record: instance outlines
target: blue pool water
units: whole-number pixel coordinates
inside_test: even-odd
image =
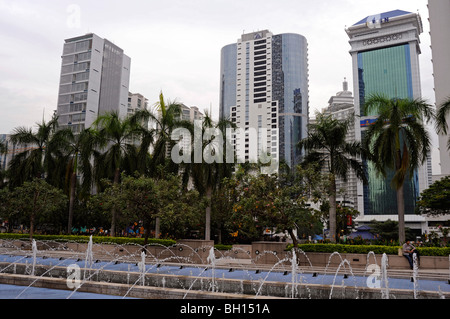
[[[168,266],[146,265],[146,272],[171,275],[181,275],[202,278],[211,278],[213,270],[215,278],[220,279],[226,279],[249,280],[271,282],[279,282],[292,283],[292,276],[290,267],[286,267],[287,273],[261,271],[261,272],[241,270],[230,271],[229,269],[218,269],[187,267],[183,268],[172,266]],[[315,277],[311,274],[298,273],[296,279],[296,283],[334,285],[339,286],[344,285],[348,287],[367,287],[367,283],[368,277],[350,275],[345,280],[342,274],[335,277],[335,273],[319,274]],[[31,287],[20,297],[27,299],[39,298],[60,299],[65,299],[72,292],[47,289],[43,289]],[[132,272],[140,272],[137,263],[98,262],[93,264],[92,268],[94,272],[98,269]],[[450,292],[450,286],[446,281],[424,280],[419,280],[417,288],[419,291],[446,292]],[[41,265],[66,267],[70,265],[76,264],[82,268],[86,265],[84,260],[67,259],[63,260],[52,258],[37,258],[36,264]],[[25,287],[20,287],[0,285],[0,299],[13,299],[23,291]],[[414,290],[414,283],[409,279],[389,278],[389,289],[395,289]],[[9,263],[32,264],[32,259],[21,256],[14,256],[0,255],[0,262]],[[102,299],[121,298],[112,296],[102,296],[94,294],[82,293],[77,292],[70,298],[77,299]],[[0,272],[5,271],[0,268]]]

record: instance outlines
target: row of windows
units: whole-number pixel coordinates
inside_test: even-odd
[[[66,43],[64,46],[63,53],[65,55],[77,52],[87,51],[92,49],[92,39],[88,39],[90,40],[79,41],[81,42],[70,43]]]
[[[62,66],[61,73],[62,74],[72,73],[74,72],[85,71],[89,70],[90,66],[90,63],[88,62],[83,62],[85,63],[80,63],[69,65]]]
[[[85,124],[76,124],[74,125],[61,125],[60,128],[62,129],[66,129],[68,128],[72,130],[72,132],[77,133],[81,133],[84,129],[85,131]]]
[[[67,64],[76,63],[83,61],[86,61],[91,59],[91,52],[83,52],[85,53],[80,53],[72,55],[62,57],[62,63],[63,65]]]
[[[87,99],[88,95],[89,94],[86,92],[74,94],[65,95],[61,95],[59,96],[58,105],[62,105],[66,104],[79,102],[88,100]]]
[[[60,123],[67,124],[74,124],[82,122],[84,122],[86,118],[86,113],[77,113],[79,114],[60,115],[59,118]]]
[[[77,113],[86,112],[86,103],[74,103],[70,104],[60,105],[58,107],[58,113],[60,114]]]
[[[89,71],[85,72],[73,74],[69,74],[63,75],[61,77],[60,83],[63,84],[69,84],[75,82],[85,81],[89,80],[90,71],[89,73]]]
[[[88,83],[86,82],[82,82],[84,83],[80,83],[61,85],[60,88],[60,94],[65,94],[73,92],[86,91],[87,91],[88,87]]]

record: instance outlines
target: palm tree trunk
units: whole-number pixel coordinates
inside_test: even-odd
[[[334,174],[331,174],[330,179],[330,191],[329,200],[330,204],[329,217],[329,225],[330,229],[329,232],[331,240],[331,242],[336,243],[337,239],[336,234],[337,224],[336,213],[337,209],[336,204],[336,182]]]
[[[112,209],[112,215],[111,226],[110,235],[111,237],[115,237],[116,219],[116,209],[115,204]],[[114,181],[114,186],[116,186],[119,184],[120,170],[118,167],[115,172]]]
[[[206,208],[206,212],[205,231],[205,240],[211,240],[211,206],[212,192],[212,188],[210,187],[208,187],[207,191],[207,195],[208,205]]]
[[[293,243],[293,250],[296,250],[298,247],[298,242],[294,232],[292,229],[289,229],[288,232],[290,235],[292,239]],[[297,259],[296,261],[298,265],[298,259],[299,257],[297,253],[296,257],[297,255]]]
[[[160,238],[160,232],[161,234],[160,225],[160,217],[158,217],[156,218],[155,227],[155,238],[158,239]]]
[[[398,215],[399,241],[400,245],[404,243],[406,238],[405,231],[405,215],[404,194],[404,188],[403,183],[397,191],[397,201]]]
[[[37,200],[39,196],[39,192],[35,192],[34,196],[33,211],[31,212],[30,219],[30,228],[29,233],[30,237],[30,241],[33,239],[34,233],[35,215]]]
[[[76,191],[76,186],[77,176],[76,172],[73,172],[71,176],[70,187],[70,192],[69,211],[69,215],[67,233],[70,235],[72,231],[73,213],[74,204]]]
[[[405,216],[404,193],[404,179],[399,179],[397,186],[397,200],[398,220],[399,242],[400,246],[405,242]],[[397,144],[396,167],[397,171],[401,170],[402,164],[402,154],[400,148],[399,141],[399,137],[397,137]]]

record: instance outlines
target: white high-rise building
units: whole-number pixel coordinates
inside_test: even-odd
[[[428,2],[431,40],[434,80],[435,85],[436,105],[439,107],[450,98],[450,18],[450,0],[429,0]],[[447,135],[439,135],[439,141],[441,173],[443,176],[450,175],[450,152],[447,145],[450,137],[450,131]],[[447,123],[450,123],[450,114],[447,118]]]
[[[336,95],[331,97],[329,101],[329,106],[324,111],[325,114],[329,114],[335,119],[342,121],[346,120],[354,116],[355,111],[354,108],[354,98],[352,93],[349,89],[347,80],[344,79],[342,91],[337,92]],[[337,196],[337,201],[347,207],[352,207],[358,210],[358,200],[360,203],[361,208],[363,206],[362,199],[358,199],[358,188],[359,184],[356,174],[353,170],[349,170],[347,177],[347,181],[341,178],[337,178],[336,182]],[[346,136],[346,143],[352,143],[356,141],[355,130],[354,125],[350,125],[349,129]]]
[[[301,160],[302,152],[297,146],[298,142],[306,137],[309,110],[308,63],[307,39],[299,34],[286,34],[274,35],[268,29],[243,35],[236,43],[225,46],[222,50],[221,61],[221,82],[220,117],[227,119],[231,119],[243,133],[233,136],[234,140],[236,155],[240,162],[256,162],[262,159],[266,160],[265,155],[271,155],[272,163],[278,167],[277,163],[284,162],[293,169]]]
[[[125,55],[123,50],[111,42],[91,33],[86,35],[65,40],[63,51],[57,114],[60,128],[71,128],[75,133],[90,127],[99,116],[109,112],[117,112],[122,119],[127,116],[131,58]]]

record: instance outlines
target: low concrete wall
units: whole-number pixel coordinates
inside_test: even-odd
[[[305,254],[299,253],[298,258],[300,266],[326,267],[328,265],[331,267],[338,267],[343,260],[347,260],[353,268],[364,268],[369,264],[375,263],[381,265],[382,255],[375,255],[376,261],[374,260],[374,256],[371,254],[347,254],[345,253],[339,254],[306,252]],[[291,259],[293,255],[289,252],[285,251],[287,244],[274,242],[256,242],[252,244],[252,257],[256,264],[268,265],[272,265],[286,258]],[[420,269],[449,269],[449,257],[427,256],[420,256]],[[389,269],[409,269],[409,263],[405,257],[396,255],[388,255]],[[291,264],[288,260],[285,264]]]

